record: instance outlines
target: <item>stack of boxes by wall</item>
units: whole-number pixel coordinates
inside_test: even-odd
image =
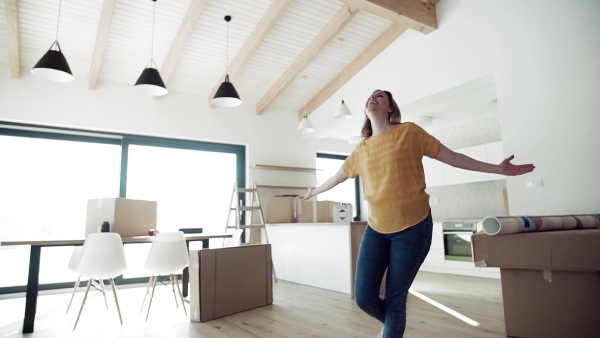
[[[303,201],[295,195],[284,195],[269,198],[267,203],[266,218],[266,223],[312,223],[335,222],[350,222],[352,213],[351,205],[343,204],[339,202],[331,201],[319,201],[315,200],[307,201]]]

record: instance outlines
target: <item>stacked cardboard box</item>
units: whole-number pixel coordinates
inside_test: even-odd
[[[341,204],[339,202],[329,201],[318,201],[300,201],[298,208],[298,218],[297,216],[298,223],[309,223],[330,222],[334,222],[334,212],[333,210],[335,206],[339,206]]]
[[[298,200],[297,196],[274,196],[276,197],[269,198],[267,202],[266,219],[266,223],[295,223],[297,218],[296,211],[297,200]]]
[[[600,229],[580,230],[552,231],[490,236],[482,232],[472,235],[473,252],[475,264],[480,267],[500,267],[506,332],[506,336],[523,337],[542,337],[546,338],[561,337],[600,337]]]
[[[352,209],[352,205],[350,204],[343,203],[340,205],[334,206],[333,209],[333,221],[336,222],[348,222],[352,221],[352,215],[353,217]]]

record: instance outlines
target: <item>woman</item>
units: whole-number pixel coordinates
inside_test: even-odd
[[[356,269],[355,296],[358,306],[371,316],[385,324],[378,337],[396,338],[403,336],[406,323],[406,303],[408,290],[429,250],[432,236],[432,221],[428,195],[425,191],[425,179],[421,160],[424,155],[452,166],[464,169],[513,176],[531,172],[534,168],[533,164],[515,165],[510,163],[514,156],[509,157],[497,165],[478,161],[449,149],[414,123],[400,123],[400,110],[389,91],[376,90],[366,101],[365,120],[361,133],[362,141],[345,161],[340,170],[320,186],[310,190],[302,199],[306,200],[343,182],[347,179],[361,175],[364,199],[368,201],[370,208],[368,224],[361,241]],[[385,299],[379,297],[380,283],[387,268]]]

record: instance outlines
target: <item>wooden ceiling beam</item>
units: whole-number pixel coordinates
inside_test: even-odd
[[[368,64],[381,52],[394,41],[404,32],[406,31],[407,27],[397,24],[395,24],[387,30],[351,63],[342,71],[346,83],[349,80]],[[339,90],[342,85],[339,80],[340,76],[337,76],[314,97],[306,104],[306,115],[310,115],[322,104]],[[299,121],[304,117],[305,113],[304,109],[300,109],[298,112]]]
[[[102,11],[97,35],[95,47],[89,74],[88,85],[88,90],[96,90],[101,64],[108,37],[109,30],[113,15],[116,2],[116,0],[105,0]]]
[[[286,89],[289,85],[310,63],[328,44],[344,27],[356,14],[358,10],[349,6],[344,6],[332,19],[306,48],[300,55],[288,68],[284,73],[265,94],[258,102],[256,108],[256,113],[259,115],[263,113],[266,108],[273,102],[278,95]]]
[[[221,79],[224,79],[227,74],[229,74],[230,79],[238,76],[251,57],[261,44],[269,33],[272,28],[282,15],[292,1],[293,0],[279,0],[272,3],[254,30],[229,66],[228,70],[225,71]],[[211,91],[208,97],[209,107],[214,108],[215,106],[211,101],[222,82],[218,82]]]
[[[189,39],[202,13],[207,2],[207,0],[192,0],[190,4],[174,41],[169,51],[161,69],[160,74],[165,84],[167,84],[173,72],[175,67],[178,62]]]
[[[372,13],[387,19],[393,22],[420,32],[427,34],[437,29],[437,21],[435,7],[436,0],[346,0],[342,0],[347,4]]]
[[[20,68],[21,68],[20,55],[19,32],[18,17],[18,7],[17,0],[5,0],[6,20],[9,51],[9,57],[11,76],[14,79],[20,79],[21,75]]]

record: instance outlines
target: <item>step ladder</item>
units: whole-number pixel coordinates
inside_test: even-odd
[[[225,231],[229,233],[229,229],[249,229],[249,239],[246,244],[258,244],[262,243],[261,237],[262,229],[264,229],[265,241],[269,245],[268,235],[265,225],[265,220],[256,182],[254,181],[251,188],[239,188],[237,182],[234,182],[231,200],[227,218]],[[235,214],[235,224],[230,224],[232,212]],[[277,282],[274,265],[272,264],[273,277],[275,282]],[[246,201],[245,206],[242,202]],[[254,221],[258,219],[256,223]]]

